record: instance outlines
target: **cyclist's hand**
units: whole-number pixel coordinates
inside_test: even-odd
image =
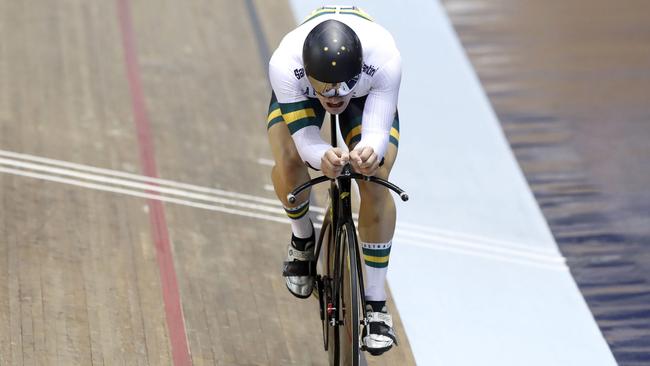
[[[331,148],[327,150],[321,159],[321,169],[324,174],[328,177],[333,179],[339,176],[345,164],[349,162],[349,153],[339,148]]]
[[[367,176],[374,176],[380,164],[380,160],[377,154],[375,153],[373,148],[369,146],[365,146],[354,150],[350,152],[350,158],[351,164],[355,172],[360,173]]]

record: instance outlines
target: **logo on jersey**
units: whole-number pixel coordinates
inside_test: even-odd
[[[362,72],[372,77],[378,69],[374,66],[372,65],[368,65],[364,63],[362,67]]]
[[[299,68],[301,69],[295,69],[294,72],[295,77],[299,80],[305,76],[305,73],[304,68]]]

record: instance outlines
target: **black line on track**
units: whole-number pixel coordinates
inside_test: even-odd
[[[257,43],[258,50],[262,63],[262,67],[265,73],[268,68],[268,62],[270,59],[270,53],[268,45],[263,31],[260,24],[261,24],[256,8],[252,0],[245,0],[246,7],[249,15]]]

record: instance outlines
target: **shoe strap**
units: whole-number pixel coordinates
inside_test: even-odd
[[[304,276],[316,276],[316,261],[285,261],[283,265],[282,275],[285,277]]]
[[[313,245],[307,246],[306,249],[301,251],[290,245],[288,249],[288,261],[296,260],[299,261],[310,261],[314,260]]]
[[[373,322],[368,324],[368,332],[371,336],[372,334],[379,335],[387,337],[391,339],[395,345],[398,345],[397,337],[394,332],[393,328],[387,325],[382,322]]]
[[[368,312],[366,318],[368,322],[368,323],[372,324],[373,323],[383,323],[392,328],[393,326],[392,317],[390,314],[382,312]]]

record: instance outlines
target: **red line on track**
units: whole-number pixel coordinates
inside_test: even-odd
[[[174,366],[192,365],[186,333],[179,291],[163,204],[158,200],[148,199],[148,203],[152,234],[155,244],[164,304]],[[140,77],[130,10],[128,0],[116,0],[119,20],[121,30],[127,74],[131,95],[132,106],[137,133],[141,166],[145,175],[151,177],[158,177],[149,117],[146,109]]]

